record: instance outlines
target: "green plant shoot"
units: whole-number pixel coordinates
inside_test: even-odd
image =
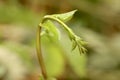
[[[70,20],[73,16],[77,10],[73,10],[73,11],[61,14],[57,14],[49,15],[44,16],[42,22],[38,25],[37,40],[37,49],[38,57],[42,72],[42,74],[45,80],[49,79],[47,77],[47,75],[44,63],[41,52],[41,45],[40,40],[43,35],[47,35],[55,40],[59,40],[59,36],[60,36],[58,32],[58,30],[54,23],[52,22],[55,21],[57,22],[63,27],[72,43],[72,50],[74,50],[77,46],[80,53],[81,54],[87,53],[85,52],[87,51],[85,47],[84,49],[84,45],[86,45],[86,42],[83,40],[72,31],[65,23],[66,22]],[[43,30],[40,29],[44,28],[43,29]]]

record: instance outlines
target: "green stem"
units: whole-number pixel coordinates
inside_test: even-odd
[[[37,34],[37,54],[39,62],[39,63],[41,67],[42,74],[45,80],[47,79],[47,72],[46,71],[44,62],[41,49],[41,39],[40,35],[42,26],[42,22],[43,23],[48,19],[50,19],[56,21],[63,26],[65,30],[66,30],[68,34],[70,39],[72,39],[74,36],[74,34],[72,30],[70,29],[69,28],[69,27],[60,20],[54,17],[49,16],[45,16],[41,23],[39,24]]]
[[[62,25],[69,35],[70,40],[71,39],[74,39],[74,35],[75,35],[71,29],[63,22],[59,19],[48,15],[49,16],[45,16],[42,21],[43,24],[47,19],[50,19],[56,21],[60,24]]]
[[[61,24],[68,34],[68,36],[69,36],[70,40],[76,41],[76,38],[77,38],[76,35],[73,33],[73,31],[63,22],[61,20],[54,16],[50,16],[49,15],[44,17],[41,23],[39,24],[39,26],[38,26],[38,31],[37,31],[37,48],[36,49],[37,49],[37,56],[38,56],[39,63],[41,67],[42,74],[45,80],[47,80],[48,76],[47,76],[47,71],[46,71],[45,64],[44,64],[43,56],[42,56],[42,51],[41,51],[41,35],[40,34],[41,33],[41,28],[43,27],[42,25],[45,21],[50,19],[51,20],[57,21],[58,23]],[[78,42],[77,44],[79,44]],[[80,48],[81,49],[81,48]],[[81,51],[81,50],[80,51]]]
[[[45,80],[47,79],[47,72],[46,71],[44,62],[41,49],[41,36],[40,38],[41,28],[42,28],[40,24],[38,27],[37,34],[37,42],[36,46],[37,44],[36,50],[37,48],[37,55],[39,63],[41,67],[41,71],[43,76]]]

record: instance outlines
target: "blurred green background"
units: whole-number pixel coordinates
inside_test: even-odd
[[[42,40],[42,48],[47,72],[50,77],[54,77],[58,79],[59,80],[120,80],[120,0],[65,0],[0,0],[0,80],[38,80],[38,79],[41,74],[41,72],[36,53],[36,34],[37,26],[40,22],[43,16],[47,14],[62,13],[70,11],[76,9],[78,10],[71,21],[67,23],[73,30],[77,35],[81,37],[88,42],[88,45],[86,46],[88,50],[87,54],[82,54],[80,55],[78,50],[71,51],[71,43],[70,41],[66,35],[65,31],[58,26],[60,30],[60,41],[56,43],[57,42],[52,42],[48,39],[50,38],[43,37]]]

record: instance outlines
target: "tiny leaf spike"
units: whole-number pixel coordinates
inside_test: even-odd
[[[55,21],[61,25],[62,25],[62,26],[66,32],[68,36],[72,43],[72,50],[76,49],[76,47],[77,47],[81,55],[83,52],[83,54],[86,53],[87,49],[86,51],[86,48],[84,48],[84,45],[86,45],[86,41],[83,40],[72,31],[65,23],[66,22],[70,20],[73,16],[77,10],[74,10],[66,13],[60,14],[47,15],[43,17],[43,19],[38,26],[37,37],[37,54],[41,68],[43,78],[45,79],[43,80],[48,80],[48,78],[45,67],[44,61],[42,57],[41,44],[41,37],[46,34],[50,36],[48,37],[51,38],[55,40],[60,40],[58,39],[60,35],[59,36],[58,30],[53,22],[54,21]],[[43,29],[43,30],[41,29],[42,27]]]

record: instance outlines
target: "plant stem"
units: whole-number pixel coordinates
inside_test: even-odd
[[[37,36],[37,42],[36,46],[37,44],[36,50],[37,48],[37,55],[39,63],[41,67],[41,71],[43,76],[45,80],[47,80],[47,74],[44,61],[43,59],[41,47],[41,36],[40,38],[41,28],[42,28],[41,25],[38,25]]]
[[[74,39],[74,35],[75,35],[71,29],[63,22],[59,19],[48,15],[49,16],[45,16],[42,21],[43,24],[47,19],[50,19],[56,21],[63,26],[65,30],[66,30],[68,34],[70,39]]]

